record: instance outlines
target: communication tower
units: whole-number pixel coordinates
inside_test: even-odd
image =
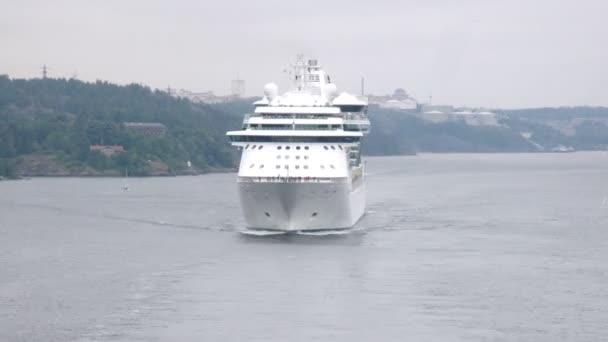
[[[231,95],[235,97],[243,97],[245,94],[245,81],[237,77],[237,79],[231,81]]]

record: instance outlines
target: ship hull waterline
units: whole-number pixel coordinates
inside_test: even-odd
[[[252,230],[262,230],[284,232],[296,232],[338,230],[345,230],[353,228],[363,215],[365,210],[365,185],[361,184],[353,190],[348,183],[328,184],[302,183],[238,183],[240,202],[247,229]]]

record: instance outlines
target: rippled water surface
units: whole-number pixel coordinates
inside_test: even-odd
[[[233,173],[193,177],[130,179],[131,192],[122,191],[122,180],[69,178],[0,182],[0,341],[481,341],[597,341],[605,339],[608,325],[608,155],[604,153],[575,153],[569,154],[423,155],[415,157],[368,158],[368,212],[356,231],[346,236],[251,238],[234,232],[242,227]]]

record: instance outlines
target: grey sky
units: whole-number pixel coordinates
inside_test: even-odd
[[[247,95],[261,94],[264,83],[275,81],[285,89],[286,79],[281,72],[299,52],[318,58],[340,88],[358,93],[360,76],[365,76],[367,93],[383,94],[401,86],[423,102],[432,93],[434,103],[497,107],[517,107],[571,105],[608,105],[608,2],[604,0],[527,0],[463,0],[415,0],[401,1],[381,0],[356,2],[351,0],[325,1],[204,1],[183,0],[175,1],[79,0],[29,1],[4,1],[0,5],[0,72],[15,77],[34,77],[44,63],[48,65],[52,76],[69,77],[76,72],[82,80],[102,79],[121,84],[135,82],[161,88],[172,87],[200,91],[212,90],[220,95],[229,92],[229,81],[238,74],[246,81]]]

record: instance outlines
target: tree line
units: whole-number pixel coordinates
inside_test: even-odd
[[[129,169],[131,175],[145,175],[151,172],[149,168],[150,161],[158,161],[166,164],[172,173],[178,173],[187,168],[187,161],[201,173],[216,168],[233,167],[232,150],[224,135],[226,130],[239,126],[243,114],[226,113],[203,104],[194,104],[187,100],[175,98],[164,92],[135,84],[121,86],[100,81],[90,83],[72,79],[11,79],[6,76],[0,76],[0,175],[15,177],[21,156],[36,154],[53,154],[64,163],[101,171]],[[158,122],[167,126],[167,135],[163,137],[150,137],[137,134],[125,128],[123,122]],[[126,152],[107,157],[99,152],[89,150],[90,144],[123,145]]]

